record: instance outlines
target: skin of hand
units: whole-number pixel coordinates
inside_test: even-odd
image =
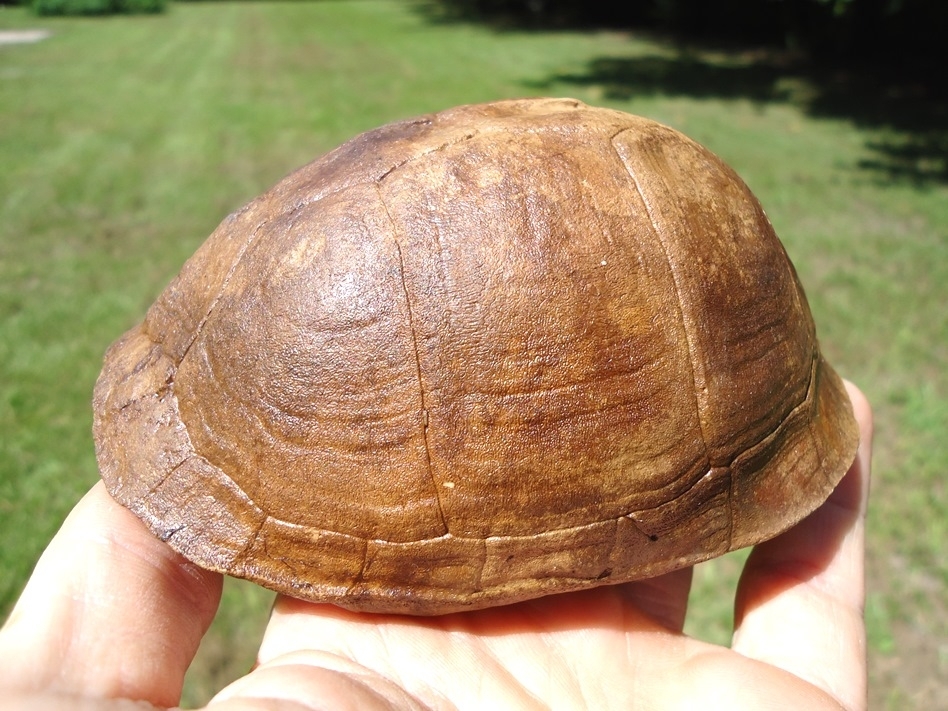
[[[760,709],[859,710],[867,707],[864,601],[864,525],[869,479],[872,427],[870,407],[858,389],[847,384],[863,436],[855,463],[827,502],[793,529],[753,549],[735,594],[735,632],[729,649],[699,641],[681,634],[692,576],[689,568],[654,579],[553,596],[501,608],[430,618],[370,615],[278,597],[253,670],[221,691],[208,706],[215,711],[275,711],[433,709]],[[98,484],[79,502],[49,546],[0,634],[0,709],[104,711],[174,707],[179,702],[184,675],[218,607],[223,579],[190,563],[153,536]]]

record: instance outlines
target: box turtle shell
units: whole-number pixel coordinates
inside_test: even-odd
[[[535,99],[461,107],[368,131],[294,173],[221,223],[136,326],[110,348],[94,394],[94,435],[102,476],[113,497],[140,517],[155,534],[200,566],[251,580],[295,597],[369,611],[436,614],[514,602],[552,593],[653,576],[767,539],[792,526],[826,499],[854,458],[858,431],[841,380],[821,356],[811,315],[793,267],[757,200],[732,170],[691,139],[649,120],[564,99]]]

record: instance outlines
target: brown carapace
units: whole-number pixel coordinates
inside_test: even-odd
[[[173,548],[203,567],[252,580],[295,597],[366,611],[436,614],[509,603],[553,593],[653,576],[771,538],[824,502],[854,458],[858,432],[842,382],[821,356],[811,315],[792,265],[755,197],[731,169],[689,138],[649,120],[564,99],[536,99],[467,106],[392,124],[359,136],[291,175],[222,223],[134,328],[109,349],[94,395],[96,452],[108,490]]]

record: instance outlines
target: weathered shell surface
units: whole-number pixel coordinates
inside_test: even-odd
[[[369,131],[303,168],[223,222],[136,326],[110,348],[94,395],[96,452],[110,493],[174,548],[204,567],[251,579],[289,595],[363,610],[434,614],[512,602],[555,592],[652,576],[770,538],[796,522],[825,500],[853,459],[858,434],[841,380],[821,357],[810,312],[792,266],[756,199],[737,176],[711,153],[675,131],[645,119],[568,100],[521,100],[459,108]]]

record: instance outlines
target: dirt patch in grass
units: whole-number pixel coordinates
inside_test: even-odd
[[[938,639],[928,631],[911,622],[899,622],[892,627],[895,644],[899,651],[897,655],[876,655],[871,658],[870,672],[872,679],[870,698],[870,708],[885,711],[900,709],[925,709],[936,711],[948,709],[948,644]]]
[[[0,31],[0,45],[19,44],[34,43],[45,39],[51,36],[51,32],[47,30],[37,29],[35,30],[30,29],[26,30],[6,30]]]

